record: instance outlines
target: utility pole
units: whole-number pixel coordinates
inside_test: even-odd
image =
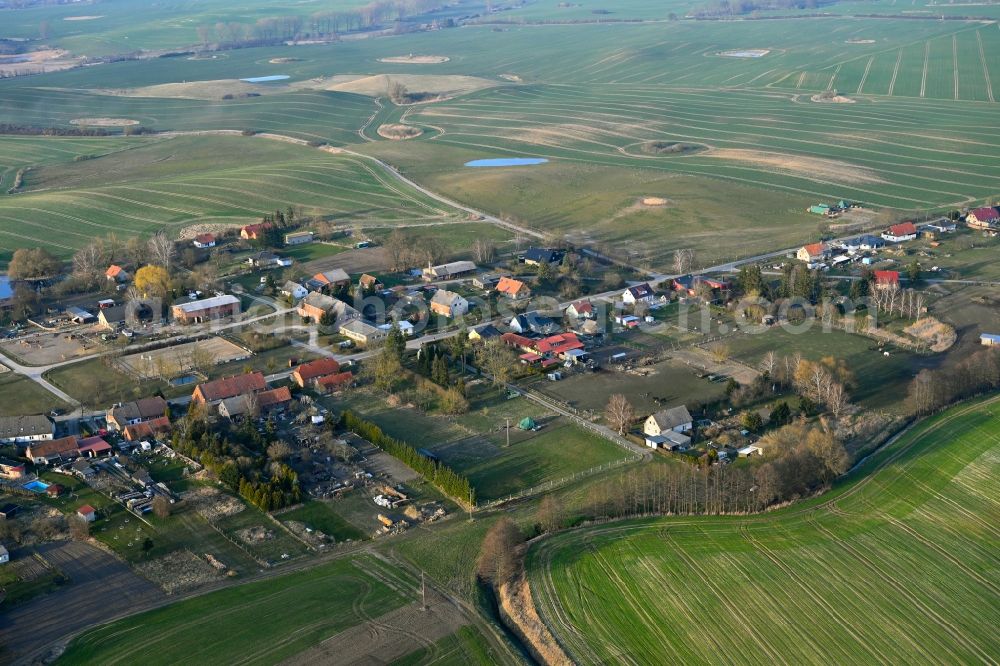
[[[421,583],[422,605],[421,610],[427,611],[426,594],[425,578],[423,570],[421,571]]]
[[[506,416],[506,445],[509,449],[510,443],[510,422],[509,424],[510,418]]]

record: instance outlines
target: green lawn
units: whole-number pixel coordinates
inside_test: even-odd
[[[307,527],[321,532],[332,537],[338,542],[349,540],[360,540],[364,538],[365,534],[342,517],[327,502],[316,500],[318,501],[309,501],[294,509],[281,513],[278,517],[282,522],[295,521],[304,523]]]
[[[138,660],[150,664],[250,662],[256,664],[278,663],[325,639],[350,627],[399,607],[412,600],[413,581],[400,570],[383,571],[386,566],[371,558],[359,557],[339,560],[307,570],[223,590],[187,600],[89,631],[73,641],[60,659],[61,664],[131,664]],[[405,581],[405,586],[388,587],[382,580],[388,576]],[[367,573],[379,569],[378,577]]]
[[[64,409],[68,406],[60,399],[33,381],[25,377],[11,373],[0,374],[0,416],[27,414],[47,413],[53,409]]]
[[[995,545],[1000,514],[995,478],[1000,396],[961,405],[922,423],[879,454],[841,486],[821,497],[770,514],[737,518],[700,517],[639,521],[567,532],[541,542],[529,550],[528,565],[533,595],[542,615],[577,663],[637,662],[642,663],[863,663],[883,661],[968,663],[991,660],[1000,650],[995,627],[997,602]]]
[[[622,448],[606,439],[572,424],[557,422],[547,426],[534,436],[501,449],[495,456],[456,469],[469,477],[476,490],[478,501],[486,501],[503,497],[548,481],[556,481],[573,474],[603,464],[623,459],[627,454]]]
[[[88,407],[103,408],[113,403],[133,400],[147,396],[164,387],[164,383],[153,380],[140,382],[111,367],[98,358],[83,361],[51,370],[45,374],[45,378],[59,388]]]

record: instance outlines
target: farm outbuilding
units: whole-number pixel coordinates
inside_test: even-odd
[[[980,337],[980,341],[982,345],[987,346],[1000,346],[1000,334],[993,334],[983,333]]]
[[[518,424],[519,429],[527,431],[535,429],[537,426],[536,422],[530,417],[524,417]]]

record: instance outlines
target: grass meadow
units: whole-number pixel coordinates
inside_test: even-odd
[[[894,661],[967,663],[992,660],[1000,649],[996,632],[998,600],[995,547],[999,517],[996,488],[999,397],[961,405],[921,423],[869,461],[844,484],[820,498],[762,516],[649,520],[571,531],[540,542],[529,551],[528,564],[533,596],[542,616],[577,663],[637,662],[846,663]]]

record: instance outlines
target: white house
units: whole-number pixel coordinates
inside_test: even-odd
[[[200,234],[195,237],[192,244],[197,248],[204,249],[215,247],[217,242],[215,236],[209,232],[204,234]]]
[[[0,564],[8,563],[10,559],[8,550],[4,546],[0,545]]]
[[[644,435],[660,436],[667,432],[685,433],[693,430],[693,420],[686,406],[682,405],[651,414],[644,423],[643,428]]]
[[[679,432],[668,430],[659,435],[645,435],[645,442],[648,447],[653,449],[662,448],[670,450],[687,449],[691,442],[691,438]]]
[[[649,304],[653,302],[655,296],[653,290],[648,283],[642,283],[628,288],[623,292],[622,299],[623,303],[631,305],[642,302]]]
[[[904,222],[899,224],[891,226],[887,231],[881,234],[882,238],[889,242],[898,243],[916,239],[918,232],[916,226],[911,222]]]
[[[309,292],[304,285],[292,281],[288,281],[281,288],[281,294],[289,297],[296,301],[298,301],[306,297]]]
[[[42,415],[21,415],[17,416],[0,417],[0,442],[7,443],[20,443],[53,440],[55,428],[53,423],[46,417]]]
[[[446,290],[438,290],[431,299],[430,304],[430,310],[436,314],[451,318],[464,316],[468,312],[469,306],[468,301],[463,297],[457,293]]]
[[[406,320],[400,320],[395,323],[403,334],[407,337],[413,337],[415,330],[413,324]],[[377,326],[377,328],[383,331],[385,331],[387,335],[392,329],[393,323],[388,323]]]
[[[754,455],[761,456],[763,455],[763,450],[759,447],[752,445],[747,446],[739,449],[737,454],[741,457],[745,457],[748,458]]]

